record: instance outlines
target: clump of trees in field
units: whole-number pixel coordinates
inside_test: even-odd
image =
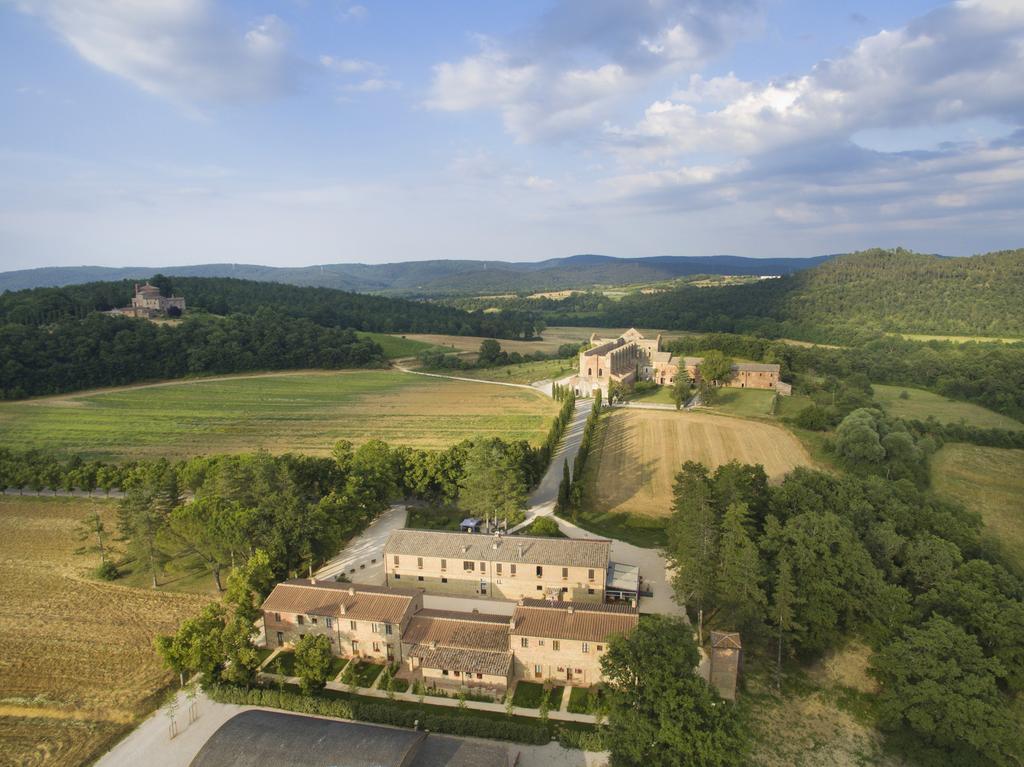
[[[465,370],[494,368],[531,362],[573,358],[578,354],[581,344],[562,344],[555,353],[539,351],[524,353],[514,351],[510,352],[503,350],[499,341],[490,338],[482,341],[476,361],[470,362],[456,353],[451,353],[438,349],[430,349],[420,352],[417,357],[421,366],[429,370]]]
[[[870,669],[881,685],[878,708],[881,725],[914,752],[946,763],[1010,765],[1024,743],[1009,714],[1011,698],[1024,690],[1024,648],[1018,640],[1024,628],[1024,582],[987,557],[980,537],[981,519],[958,505],[941,501],[916,486],[912,477],[889,480],[875,472],[837,476],[802,468],[792,471],[779,486],[769,486],[762,467],[728,463],[713,471],[688,461],[676,477],[674,509],[668,524],[667,556],[675,569],[674,588],[693,613],[699,632],[705,623],[742,630],[748,639],[776,644],[780,666],[784,657],[811,658],[839,646],[852,635],[862,636],[877,649]]]

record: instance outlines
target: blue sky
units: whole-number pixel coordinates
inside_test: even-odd
[[[0,269],[83,264],[160,265],[229,261],[278,265],[447,258],[534,260],[587,252],[622,256],[683,255],[810,256],[882,245],[959,255],[1024,245],[1024,3],[1019,0],[816,2],[789,0],[555,0],[507,3],[302,0],[216,3],[204,0],[0,0]]]

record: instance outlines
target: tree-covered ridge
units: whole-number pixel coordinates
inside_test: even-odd
[[[219,315],[252,314],[263,307],[288,317],[306,319],[323,326],[379,332],[422,332],[504,338],[531,337],[535,331],[535,315],[531,312],[514,310],[500,313],[471,312],[433,303],[352,293],[339,290],[226,278],[171,277],[156,275],[150,280],[165,293],[185,296],[189,310],[201,310]],[[84,317],[90,313],[129,305],[134,283],[125,280],[118,282],[101,282],[57,288],[40,288],[0,294],[0,323],[43,324],[70,317]]]
[[[70,318],[45,326],[8,323],[0,326],[0,398],[11,399],[194,375],[222,374],[252,371],[311,368],[332,369],[363,367],[381,367],[387,364],[380,347],[371,340],[359,337],[351,330],[321,326],[307,319],[296,319],[265,309],[252,314],[236,314],[222,319],[201,316],[189,317],[177,325],[159,325],[143,320],[92,314],[81,320]]]
[[[592,292],[561,301],[530,301],[532,307],[544,313],[547,324],[637,326],[722,332],[755,333],[775,337],[793,337],[822,342],[849,343],[872,333],[891,332],[956,335],[1024,336],[1024,249],[992,253],[968,258],[944,258],[897,250],[876,249],[838,257],[811,269],[757,283],[708,289],[686,286],[664,293],[627,295],[618,302]]]

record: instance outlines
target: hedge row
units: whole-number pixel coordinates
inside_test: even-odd
[[[206,692],[211,699],[223,703],[272,707],[289,711],[412,728],[418,720],[420,729],[443,734],[499,739],[537,745],[545,744],[551,740],[551,727],[540,721],[528,722],[477,717],[469,710],[452,713],[429,711],[426,707],[420,710],[383,703],[369,703],[317,696],[257,687],[247,689],[230,685],[218,684],[207,687]]]

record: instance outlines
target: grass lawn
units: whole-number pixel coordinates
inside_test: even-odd
[[[601,687],[572,687],[569,700],[567,707],[567,711],[573,713],[593,713],[595,708],[595,702],[601,698]]]
[[[814,403],[808,395],[792,395],[790,396],[780,396],[776,401],[774,415],[777,417],[792,417],[796,415],[805,408]]]
[[[409,506],[406,527],[431,530],[441,530],[458,531],[462,520],[469,516],[466,512],[455,507],[419,506]]]
[[[670,386],[659,386],[649,391],[631,394],[627,399],[631,402],[675,405],[673,394],[673,388]]]
[[[547,691],[542,683],[519,681],[514,691],[513,702],[515,706],[526,708],[539,708],[546,693],[547,694],[550,710],[557,710],[561,703],[564,686],[553,686]]]
[[[562,378],[577,372],[578,366],[577,359],[557,359],[553,360],[532,361],[520,364],[453,372],[454,375],[477,379],[511,383],[531,384],[537,381]]]
[[[387,358],[392,359],[415,356],[421,352],[438,348],[436,345],[398,335],[370,332],[357,332],[358,336],[371,339],[379,344]]]
[[[19,449],[38,448],[81,455],[87,459],[121,460],[267,450],[274,453],[290,451],[326,455],[337,440],[346,439],[358,444],[377,437],[392,444],[426,448],[442,448],[473,436],[528,440],[539,445],[546,435],[559,404],[536,392],[488,385],[417,376],[390,370],[332,372],[314,371],[189,380],[0,403],[0,427],[6,447]]]
[[[896,416],[909,419],[926,420],[930,415],[941,423],[957,423],[962,421],[968,425],[984,428],[997,428],[1015,430],[1024,429],[1024,423],[974,404],[948,399],[942,396],[925,390],[906,387],[872,384],[875,401],[883,405],[887,411]],[[904,390],[910,396],[906,399],[899,398]]]
[[[771,403],[776,394],[773,390],[730,388],[722,388],[717,391],[717,396],[713,404],[707,407],[716,412],[743,417],[764,417],[770,415]]]
[[[627,513],[613,513],[597,511],[587,507],[574,516],[568,514],[559,515],[580,527],[599,536],[619,539],[643,548],[658,548],[667,545],[667,537],[664,518],[648,517]],[[588,505],[585,499],[584,506]]]
[[[261,664],[274,652],[275,648],[262,648],[257,651],[258,660]]]
[[[933,457],[931,463],[932,486],[940,496],[959,501],[968,509],[980,513],[984,521],[986,534],[996,541],[1010,563],[1019,572],[1024,574],[1024,473],[1024,450],[1015,450],[985,447],[959,443],[944,445]]]
[[[384,666],[380,664],[376,664],[364,661],[359,661],[354,668],[354,677],[358,686],[366,688],[371,687],[378,676],[382,673]]]

